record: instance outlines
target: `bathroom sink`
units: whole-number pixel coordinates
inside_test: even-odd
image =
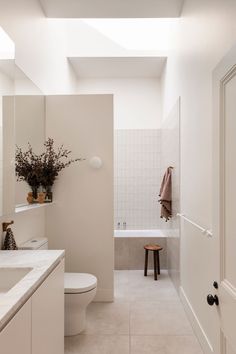
[[[11,267],[13,268],[8,267],[10,268],[0,268],[0,294],[2,293],[6,293],[12,288],[24,277],[33,269],[31,268],[24,268],[22,267],[16,268]]]

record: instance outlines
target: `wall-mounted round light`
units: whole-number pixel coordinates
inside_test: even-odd
[[[91,158],[90,157],[89,164],[92,168],[98,169],[101,168],[102,164],[102,161],[100,157],[96,156],[95,156]]]

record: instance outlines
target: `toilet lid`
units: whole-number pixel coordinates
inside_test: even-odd
[[[85,273],[65,273],[64,276],[64,287],[65,293],[83,293],[91,290],[97,287],[97,278],[93,275]]]

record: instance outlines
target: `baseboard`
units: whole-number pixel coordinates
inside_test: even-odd
[[[93,302],[113,302],[114,300],[114,290],[112,289],[99,289],[98,287],[96,295]]]
[[[202,327],[200,322],[189,300],[188,299],[186,294],[181,286],[180,287],[180,298],[186,312],[189,320],[198,339],[203,349],[204,353],[209,354],[214,353],[213,348],[203,328]]]

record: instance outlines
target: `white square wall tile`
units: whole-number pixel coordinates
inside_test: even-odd
[[[160,130],[146,130],[116,130],[115,133],[115,169],[114,173],[115,177],[115,199],[114,203],[116,207],[115,212],[115,228],[118,221],[118,216],[123,215],[125,221],[128,229],[147,229],[159,227],[159,207],[157,197],[160,185],[160,163],[161,159],[160,154],[161,138],[161,134]]]

